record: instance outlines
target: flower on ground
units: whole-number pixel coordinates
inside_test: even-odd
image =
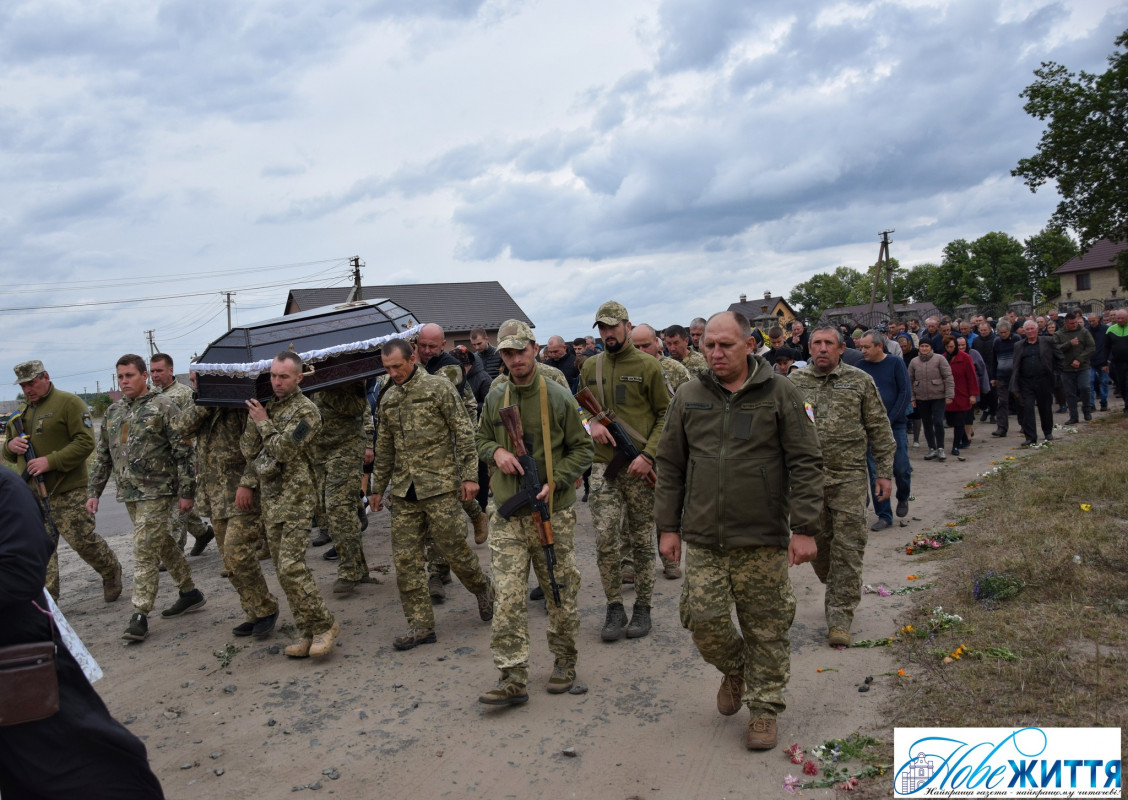
[[[1080,509],[1085,512],[1089,512],[1092,508],[1091,504],[1085,503],[1080,504]]]
[[[858,777],[852,777],[840,784],[838,788],[844,791],[851,791],[855,789],[858,783]]]
[[[793,764],[799,764],[803,763],[805,757],[800,747],[797,743],[793,743],[790,747],[785,750],[785,755],[789,756],[790,759]]]
[[[783,782],[783,789],[788,792],[794,794],[798,793],[798,790],[800,783],[799,779],[791,775],[787,775]]]
[[[814,760],[808,759],[803,763],[803,773],[809,775],[818,775],[818,767]]]
[[[897,671],[897,675],[901,677],[910,677],[905,671],[904,669],[900,669]]]

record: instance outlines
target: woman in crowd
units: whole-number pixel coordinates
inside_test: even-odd
[[[912,405],[922,421],[929,451],[924,460],[945,460],[944,410],[946,401],[954,396],[954,384],[950,366],[943,356],[933,353],[931,342],[922,336],[919,345],[919,356],[909,363]]]
[[[944,357],[950,366],[954,385],[954,394],[945,406],[945,416],[949,426],[953,429],[953,440],[952,455],[960,456],[960,449],[970,444],[966,429],[973,421],[973,408],[978,399],[979,388],[973,362],[967,353],[959,351],[955,337],[947,334],[943,339],[945,351]]]
[[[978,388],[978,396],[981,397],[990,392],[990,379],[986,362],[977,350],[968,346],[967,338],[962,335],[957,338],[957,346],[960,351],[969,355],[972,361],[976,376]],[[966,440],[969,444],[974,435],[975,409],[973,407],[965,429],[966,433]]]

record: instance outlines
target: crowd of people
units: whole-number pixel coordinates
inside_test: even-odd
[[[574,549],[577,502],[589,501],[607,613],[598,635],[607,643],[649,635],[656,555],[670,580],[685,576],[679,616],[705,661],[723,673],[716,708],[724,715],[750,710],[744,745],[753,750],[774,748],[789,674],[789,631],[796,608],[787,568],[809,562],[823,584],[827,643],[847,647],[861,592],[869,499],[880,531],[907,514],[912,494],[909,450],[924,428],[928,460],[946,460],[946,431],[955,457],[972,444],[976,412],[1003,437],[1013,412],[1029,445],[1052,437],[1054,392],[1071,423],[1109,408],[1109,381],[1128,407],[1128,310],[1086,318],[1079,312],[1035,318],[897,321],[866,332],[828,325],[754,330],[739,312],[723,312],[663,329],[632,322],[624,305],[609,300],[593,316],[598,336],[538,341],[527,324],[511,319],[498,329],[496,346],[481,327],[471,332],[471,346],[449,349],[441,326],[425,324],[413,340],[395,339],[382,346],[382,377],[302,393],[305,364],[294,352],[281,352],[269,366],[273,398],[234,409],[196,405],[191,389],[176,380],[170,355],[123,355],[115,365],[122,396],[106,413],[96,442],[90,411],[80,398],[54,387],[44,363],[34,359],[14,366],[25,402],[8,423],[2,455],[50,505],[51,526],[102,577],[104,599],[113,603],[123,592],[121,563],[94,527],[102,495],[111,480],[134,525],[132,608],[123,639],[145,641],[162,571],[169,572],[178,594],[160,617],[172,619],[205,606],[183,548],[190,532],[196,556],[214,539],[245,616],[233,635],[266,639],[274,630],[280,607],[259,564],[268,555],[299,635],[283,652],[291,658],[324,658],[333,652],[342,630],[307,564],[314,519],[338,573],[330,594],[349,594],[372,582],[361,537],[369,511],[389,510],[396,585],[407,625],[392,645],[403,651],[438,641],[434,605],[443,601],[452,573],[475,598],[482,621],[491,623],[491,649],[500,680],[478,700],[502,707],[529,701],[528,594],[544,598],[554,668],[544,688],[551,694],[567,692],[576,682],[579,578]],[[41,582],[58,599],[57,559],[52,555]],[[490,543],[488,570],[466,540],[467,519],[477,544]],[[503,423],[501,409],[516,408],[521,441]],[[634,601],[628,615],[623,586],[632,584]],[[576,392],[593,397],[581,410]],[[1,600],[24,608],[27,597]]]

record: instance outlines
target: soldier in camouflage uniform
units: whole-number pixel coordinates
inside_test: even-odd
[[[247,424],[247,413],[243,409],[202,407],[193,403],[174,421],[174,428],[185,437],[194,437],[199,460],[198,489],[208,496],[212,523],[227,577],[237,592],[246,620],[234,628],[233,634],[240,637],[253,635],[259,639],[266,638],[274,628],[279,604],[268,588],[259,563],[257,544],[264,538],[258,496],[253,497],[250,509],[239,508],[236,501],[239,485],[246,468],[246,460],[240,449],[240,441]]]
[[[702,342],[711,371],[680,388],[670,405],[659,447],[655,504],[663,555],[677,561],[683,539],[686,547],[686,572],[680,604],[680,618],[706,662],[715,666],[724,676],[716,699],[719,713],[730,716],[746,705],[752,714],[745,732],[745,745],[750,750],[772,749],[777,742],[776,717],[785,709],[785,691],[790,675],[789,632],[796,606],[787,568],[815,557],[823,481],[816,428],[805,412],[801,392],[749,348],[749,321],[740,313],[722,312],[709,319]],[[740,628],[738,632],[730,619],[734,605]]]
[[[150,360],[150,376],[154,393],[164,394],[174,401],[182,413],[194,405],[193,391],[187,386],[176,380],[172,357],[162,353],[155,353]],[[194,556],[201,555],[207,545],[216,536],[213,527],[202,520],[200,516],[201,506],[207,506],[197,498],[197,502],[187,514],[180,514],[178,510],[174,510],[172,519],[173,535],[177,542],[177,546],[183,549],[189,532],[193,535],[194,543],[189,555]]]
[[[371,446],[371,433],[366,434],[365,419],[371,420],[363,382],[341,384],[313,393],[311,398],[321,414],[322,429],[313,447],[313,459],[318,489],[318,517],[331,531],[335,550],[338,556],[338,577],[332,590],[337,594],[351,594],[360,583],[377,582],[370,576],[361,541],[361,526],[357,511],[357,500],[367,451]]]
[[[632,329],[631,340],[637,349],[657,359],[662,368],[665,385],[671,398],[682,384],[687,383],[691,377],[687,369],[679,362],[662,354],[661,347],[656,330],[650,325],[643,323]],[[628,541],[622,542],[622,569],[625,583],[628,574],[633,582],[635,569]],[[671,562],[659,553],[663,566],[663,574],[669,581],[683,577],[679,562]]]
[[[789,376],[803,394],[816,424],[824,458],[825,484],[821,531],[817,540],[818,555],[813,564],[816,575],[826,586],[824,605],[830,646],[849,646],[853,614],[861,598],[863,556],[868,537],[865,514],[868,479],[866,456],[868,442],[876,464],[875,494],[879,500],[890,498],[893,458],[896,447],[885,407],[873,379],[866,373],[840,361],[845,345],[841,332],[831,326],[816,327],[810,338],[811,363]]]
[[[498,412],[510,403],[519,407],[526,447],[535,460],[543,487],[539,497],[548,503],[556,559],[555,576],[560,592],[560,605],[550,598],[547,604],[549,616],[547,639],[556,661],[546,689],[554,695],[568,691],[575,681],[579,619],[576,601],[580,580],[574,556],[575,482],[591,464],[593,448],[570,391],[545,378],[536,360],[537,346],[529,326],[516,320],[508,320],[500,327],[498,348],[510,374],[510,381],[488,393],[476,437],[478,457],[490,464],[495,503],[501,507],[521,489],[521,468]],[[550,586],[545,556],[533,518],[526,506],[507,519],[495,515],[490,543],[492,571],[497,594],[490,646],[496,666],[501,674],[498,686],[480,696],[479,701],[491,705],[513,705],[528,700],[529,640],[526,594],[530,561],[542,587]],[[549,430],[544,432],[542,420],[548,420]]]
[[[561,385],[572,393],[565,376],[559,369],[546,364],[540,363],[537,370],[546,378]],[[508,373],[503,372],[491,381],[490,388],[491,391],[498,386],[510,381]]]
[[[87,406],[79,397],[55,388],[41,361],[35,360],[18,364],[14,370],[26,402],[18,412],[27,439],[16,436],[14,418],[6,426],[6,444],[2,451],[3,459],[21,473],[26,472],[33,490],[35,476],[42,477],[49,498],[53,520],[60,536],[92,567],[102,576],[105,602],[115,601],[122,591],[120,562],[106,541],[95,532],[94,518],[85,509],[88,457],[94,450],[93,425]],[[46,586],[56,600],[60,595],[57,554],[53,551],[48,564]],[[29,443],[36,456],[29,462],[27,458]]]
[[[153,607],[159,582],[158,562],[162,556],[179,590],[179,599],[161,615],[168,618],[201,608],[207,601],[193,583],[190,569],[180,549],[172,546],[171,520],[174,506],[183,513],[193,508],[196,466],[194,453],[172,426],[180,411],[170,398],[150,392],[146,364],[138,355],[126,354],[117,361],[117,380],[124,396],[107,410],[88,482],[86,511],[96,515],[102,493],[112,473],[116,485],[117,499],[125,504],[134,526],[134,583],[132,599],[134,611],[123,637],[129,641],[143,641],[148,635],[147,616]]]
[[[446,342],[442,327],[434,323],[428,323],[421,328],[417,336],[414,357],[415,361],[424,366],[428,374],[444,376],[454,385],[465,409],[472,429],[477,426],[477,402],[459,361],[451,354],[445,350]],[[429,572],[428,588],[434,603],[442,603],[446,597],[443,585],[451,583],[450,568],[440,548],[435,547],[432,537],[425,538],[424,550]],[[488,516],[483,511],[476,498],[464,499],[460,503],[473,526],[476,544],[485,542],[488,536]]]
[[[637,350],[630,341],[631,325],[625,307],[611,300],[600,307],[595,320],[606,351],[583,362],[580,385],[591,390],[604,409],[614,413],[628,435],[634,440],[640,454],[613,477],[607,477],[607,467],[615,456],[614,439],[604,424],[593,419],[588,425],[596,446],[591,479],[591,513],[597,536],[597,560],[608,605],[601,637],[604,641],[617,641],[625,631],[628,638],[645,637],[651,629],[650,610],[654,578],[652,566],[655,558],[653,491],[645,478],[653,466],[666,409],[670,399],[660,367],[655,359]],[[625,536],[631,544],[635,563],[648,566],[637,571],[635,582],[635,600],[631,621],[628,626],[622,597],[621,540]]]
[[[703,356],[691,347],[691,338],[689,332],[683,327],[679,325],[673,325],[665,330],[665,343],[671,357],[683,365],[688,371],[692,377],[698,377],[707,370],[707,365]]]
[[[236,506],[246,511],[253,508],[255,490],[259,493],[268,544],[279,582],[285,594],[301,638],[283,651],[289,658],[322,657],[331,652],[341,630],[328,609],[305,560],[310,520],[318,506],[311,450],[321,428],[321,418],[317,408],[299,389],[304,369],[300,357],[291,352],[282,352],[271,363],[271,384],[275,395],[264,407],[256,398],[247,401],[249,419],[240,441],[240,449],[247,463],[236,497]]]
[[[423,541],[429,534],[465,587],[476,596],[481,619],[488,622],[493,616],[494,589],[467,543],[460,501],[477,496],[477,462],[472,427],[452,384],[443,377],[431,376],[414,362],[410,344],[397,338],[384,345],[381,359],[394,384],[381,395],[370,503],[372,510],[382,509],[385,490],[395,499],[390,508],[392,545],[399,594],[410,628],[407,634],[394,640],[395,649],[404,650],[436,641],[434,615],[425,575]]]

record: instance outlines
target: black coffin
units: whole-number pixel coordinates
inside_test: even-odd
[[[390,300],[368,300],[333,306],[326,306],[256,323],[233,328],[212,343],[189,368],[197,377],[198,405],[241,407],[253,396],[263,402],[273,396],[269,375],[270,363],[279,352],[291,350],[304,357],[306,371],[300,387],[306,394],[337,384],[384,374],[380,356],[382,343],[391,338],[406,338],[415,334],[419,325],[413,314]]]

